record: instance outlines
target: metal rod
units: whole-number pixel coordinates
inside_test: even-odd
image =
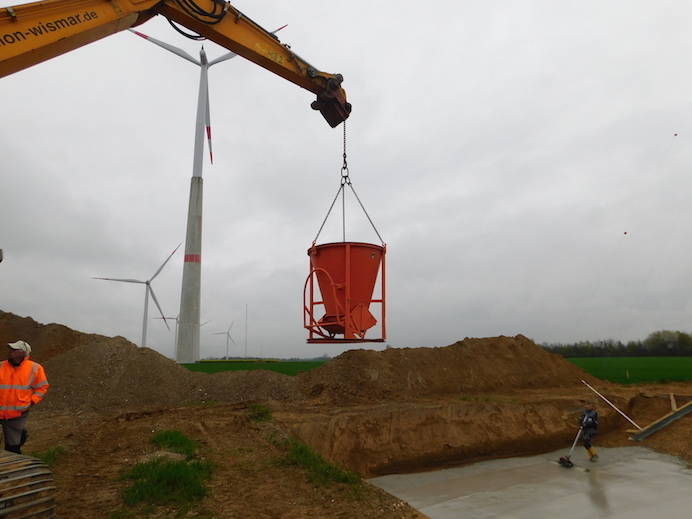
[[[621,411],[612,403],[595,389],[583,380],[580,381],[584,384],[612,407],[621,415],[640,430],[643,429],[626,415]]]
[[[340,193],[343,188],[343,184],[342,186],[341,184],[334,198],[324,219],[313,241],[313,245],[316,243],[323,228],[337,200]]]
[[[583,426],[579,428],[579,429],[567,457],[569,459],[571,456],[576,445],[581,434],[583,430]]]
[[[373,229],[377,235],[383,246],[385,243],[369,215],[361,201],[351,183],[349,185],[360,206],[364,212]]]
[[[342,189],[342,241],[345,242],[345,189]]]

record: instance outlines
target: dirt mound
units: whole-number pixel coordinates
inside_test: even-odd
[[[44,404],[46,408],[59,409],[100,410],[113,407],[120,408],[157,406],[175,406],[201,392],[192,382],[189,372],[151,349],[141,348],[120,337],[110,339],[106,338],[82,345],[47,361],[44,365],[51,388]]]
[[[579,379],[596,380],[558,355],[548,353],[523,335],[477,339],[468,338],[446,347],[389,349],[380,352],[369,350],[350,350],[340,355],[321,367],[300,376],[301,389],[312,398],[337,402],[364,402],[388,399],[403,399],[446,394],[503,391],[515,389],[546,387],[567,387],[581,384]]]
[[[108,338],[101,335],[78,332],[60,324],[42,324],[29,317],[21,317],[12,313],[0,311],[0,346],[4,347],[9,342],[24,340],[32,346],[32,359],[41,363],[47,360],[81,345]]]
[[[406,399],[449,394],[502,391],[527,388],[579,386],[579,379],[594,380],[560,356],[548,353],[524,336],[464,340],[446,347],[390,349],[381,352],[370,350],[349,350],[315,370],[292,377],[268,371],[225,372],[212,375],[191,372],[151,349],[138,347],[121,337],[110,338],[93,334],[84,334],[56,324],[42,325],[29,318],[23,318],[4,312],[0,315],[0,340],[26,339],[36,350],[35,359],[44,364],[52,389],[42,407],[55,410],[90,410],[97,411],[172,407],[213,402],[239,403],[272,400],[299,400],[308,397],[316,402],[335,403],[365,402]]]
[[[199,387],[203,388],[204,397],[207,401],[236,403],[245,402],[259,402],[271,400],[285,401],[290,400],[297,400],[303,397],[298,388],[298,382],[296,378],[271,371],[263,370],[233,372],[229,371],[213,374],[191,373]]]
[[[78,409],[94,411],[175,407],[194,404],[205,404],[213,402],[224,402],[237,403],[270,400],[283,400],[296,397],[295,381],[290,377],[267,371],[241,372],[228,372],[216,374],[194,373],[149,348],[141,348],[120,337],[107,338],[77,347],[48,361],[44,365],[52,387],[44,406],[49,409],[58,410]]]
[[[11,313],[0,312],[0,341],[8,342],[23,339],[32,345],[32,358],[44,365],[51,388],[41,409],[59,411],[118,411],[126,409],[138,409],[172,407],[213,402],[239,403],[272,400],[294,399],[299,397],[295,378],[268,371],[228,372],[214,374],[194,373],[180,366],[174,361],[148,348],[141,348],[121,337],[112,338],[100,335],[82,333],[58,324],[41,324],[29,317],[20,317]]]

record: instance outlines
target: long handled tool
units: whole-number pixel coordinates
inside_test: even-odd
[[[558,463],[562,466],[566,468],[572,468],[574,465],[570,458],[581,434],[584,426],[580,426],[571,448],[568,455],[564,457],[560,457]]]

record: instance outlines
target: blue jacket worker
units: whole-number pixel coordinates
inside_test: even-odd
[[[581,415],[580,421],[580,425],[582,429],[582,439],[583,445],[589,455],[590,461],[595,462],[598,458],[596,451],[592,444],[592,438],[597,434],[598,426],[599,425],[595,402],[590,401],[587,402],[584,410]]]

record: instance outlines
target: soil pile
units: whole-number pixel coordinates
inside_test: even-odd
[[[29,317],[21,317],[14,314],[0,310],[0,346],[4,347],[7,343],[19,340],[24,340],[32,346],[32,359],[41,363],[81,345],[103,340],[108,338],[101,335],[78,332],[60,324],[42,324]]]
[[[215,374],[193,373],[150,348],[141,348],[120,337],[84,344],[46,362],[44,366],[52,387],[44,405],[47,409],[92,411],[162,408],[217,402],[241,403],[270,400],[284,400],[298,396],[294,380],[290,377],[268,371],[238,372],[227,372]]]
[[[318,403],[351,403],[406,399],[451,394],[508,391],[519,389],[575,386],[582,379],[594,379],[558,355],[548,353],[524,336],[477,339],[468,338],[446,347],[390,349],[381,352],[361,349],[348,351],[315,370],[292,377],[268,371],[225,372],[212,375],[191,372],[151,349],[138,347],[121,337],[110,338],[94,334],[84,334],[56,324],[43,325],[30,318],[2,312],[0,316],[0,341],[26,339],[35,350],[33,358],[44,364],[52,389],[43,407],[56,410],[115,410],[171,407],[212,402],[236,403],[273,400],[300,400],[306,397]]]
[[[44,365],[51,388],[43,406],[48,409],[61,410],[103,410],[109,408],[142,408],[156,406],[168,407],[181,405],[202,392],[201,388],[195,387],[188,371],[149,348],[140,348],[121,337],[99,340],[82,345],[47,361]]]
[[[369,402],[381,400],[402,399],[449,394],[504,391],[533,388],[564,387],[579,385],[581,379],[592,381],[596,380],[560,356],[547,352],[522,335],[516,337],[468,338],[446,347],[389,349],[380,352],[369,350],[349,350],[317,369],[300,375],[301,389],[312,398],[335,402]]]
[[[299,399],[295,378],[268,371],[228,372],[214,374],[194,373],[180,366],[174,361],[148,348],[141,348],[121,337],[112,338],[96,334],[81,333],[59,324],[41,324],[28,317],[23,317],[0,311],[0,344],[22,339],[32,345],[32,358],[44,365],[51,388],[41,408],[47,410],[76,412],[85,411],[121,411],[125,409],[150,409],[216,402],[243,403],[259,401]]]

